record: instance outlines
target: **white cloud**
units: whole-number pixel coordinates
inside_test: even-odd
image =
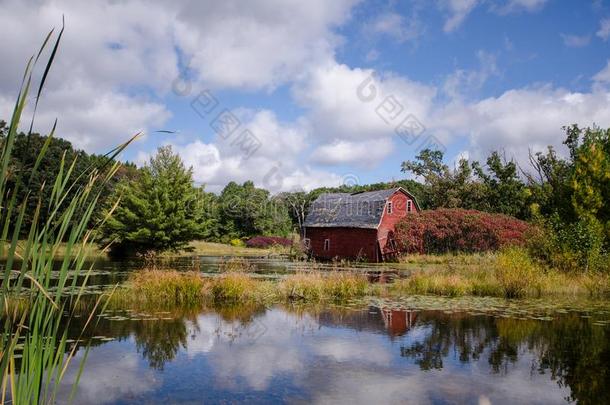
[[[453,31],[459,27],[468,15],[478,4],[480,0],[444,0],[444,7],[449,11],[449,16],[446,21],[443,28],[445,32],[449,32]]]
[[[583,36],[564,34],[560,34],[561,37],[565,45],[569,47],[583,47],[587,46],[590,42],[591,38],[590,35],[581,35]]]
[[[524,10],[531,12],[539,10],[543,7],[548,0],[508,0],[507,3],[500,9],[504,12],[510,12]]]
[[[366,158],[366,164],[371,164],[387,155],[391,148],[389,140],[394,135],[394,130],[398,123],[408,114],[412,114],[425,124],[436,92],[434,88],[389,73],[378,76],[370,69],[351,68],[345,65],[334,63],[329,63],[312,71],[309,77],[293,89],[298,102],[308,110],[307,117],[313,135],[320,144],[313,157],[318,161],[362,164],[363,154],[363,145],[371,146],[378,140],[380,151],[369,150],[370,156]],[[395,112],[401,112],[395,117],[386,111],[390,101],[397,102]],[[354,155],[339,154],[337,153],[350,150]]]
[[[547,86],[510,90],[497,97],[492,97],[468,104],[453,103],[439,110],[433,122],[432,129],[440,134],[454,139],[459,136],[468,136],[471,146],[470,155],[479,158],[488,154],[490,150],[504,149],[509,156],[514,156],[521,162],[527,162],[528,147],[539,151],[550,145],[560,148],[565,136],[561,126],[577,123],[584,126],[596,124],[606,127],[610,126],[610,94],[602,91],[593,91],[589,93],[580,93]]]
[[[600,21],[600,27],[596,34],[599,37],[605,41],[607,41],[610,36],[610,18],[605,18]]]
[[[102,152],[126,140],[136,131],[143,129],[155,129],[166,121],[170,115],[165,106],[153,97],[136,97],[124,90],[128,86],[147,86],[160,92],[169,87],[168,78],[177,74],[176,59],[171,39],[170,18],[160,7],[139,2],[86,3],[73,1],[35,2],[5,1],[0,16],[0,34],[3,39],[3,68],[0,74],[0,99],[14,100],[26,60],[40,45],[48,29],[61,23],[63,13],[66,18],[66,29],[40,104],[36,128],[45,133],[49,130],[54,119],[58,118],[58,135],[89,151]],[[0,114],[6,118],[11,110],[12,102],[0,104]],[[156,21],[151,24],[142,21]]]
[[[59,25],[64,14],[66,18],[66,31],[39,110],[38,129],[46,132],[55,116],[59,118],[59,135],[92,152],[101,152],[125,140],[137,129],[153,130],[164,125],[170,115],[161,100],[168,92],[174,79],[178,76],[178,49],[198,75],[198,79],[207,84],[226,87],[270,88],[300,77],[304,66],[330,59],[341,40],[332,30],[349,19],[351,8],[360,0],[342,0],[331,2],[319,0],[309,2],[260,0],[244,3],[237,1],[188,1],[173,3],[134,0],[117,2],[107,1],[87,3],[70,0],[31,2],[8,0],[3,3],[0,19],[0,34],[3,39],[3,68],[0,74],[0,112],[5,118],[10,111],[25,61],[39,46],[48,28]],[[269,141],[264,149],[270,153],[275,150]],[[134,98],[133,93],[147,96]]]
[[[328,165],[354,163],[363,166],[372,166],[381,161],[393,151],[393,144],[391,139],[387,138],[383,138],[376,140],[351,142],[349,141],[339,141],[332,143],[323,145],[314,150],[311,157],[313,162]]]
[[[416,39],[423,34],[423,27],[421,22],[417,16],[413,14],[410,18],[406,18],[398,13],[392,12],[388,12],[379,15],[370,23],[366,25],[365,30],[367,34],[382,34],[394,39],[400,43]]]
[[[285,1],[263,0],[245,2],[230,0],[221,2],[213,1],[190,1],[177,15],[178,21],[176,35],[184,51],[192,56],[191,67],[197,70],[202,81],[215,86],[261,88],[271,88],[296,78],[301,74],[303,67],[332,57],[334,49],[341,40],[331,29],[342,24],[349,18],[351,9],[359,0],[342,0],[330,2],[323,0],[304,1],[294,0]]]
[[[595,85],[606,85],[610,84],[610,60],[608,60],[606,65],[603,69],[593,76],[593,80]]]
[[[301,165],[300,158],[307,145],[308,132],[300,123],[280,123],[273,112],[267,110],[255,111],[243,109],[235,112],[240,119],[244,129],[248,129],[260,142],[261,146],[249,157],[234,141],[234,136],[224,139],[218,136],[211,144],[199,140],[183,143],[172,142],[173,147],[180,155],[187,166],[192,166],[194,178],[197,183],[205,183],[208,190],[219,191],[230,181],[243,182],[251,179],[257,186],[261,186],[274,192],[303,188],[307,190],[321,186],[335,186],[341,184],[341,176]],[[138,163],[145,163],[152,152],[141,152],[137,159]]]
[[[443,85],[443,90],[446,95],[452,99],[459,99],[476,94],[490,77],[499,75],[499,69],[496,62],[496,56],[481,50],[477,52],[477,58],[479,61],[479,69],[475,70],[471,70],[457,69],[451,74],[447,76]]]
[[[442,0],[440,8],[445,9],[448,15],[443,28],[445,32],[450,32],[454,31],[462,25],[468,15],[477,7],[486,3],[484,0]],[[504,2],[490,2],[489,10],[501,15],[522,11],[533,12],[540,10],[548,0],[508,0]]]

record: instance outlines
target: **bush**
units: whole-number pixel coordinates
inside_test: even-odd
[[[508,248],[500,253],[497,258],[495,268],[496,277],[504,292],[504,295],[508,298],[515,298],[527,296],[528,291],[535,290],[540,294],[541,286],[539,280],[542,270],[533,262],[525,249],[519,248]]]
[[[287,238],[270,236],[256,236],[246,241],[246,246],[253,248],[268,248],[274,246],[279,246],[290,247],[293,241]]]
[[[500,249],[506,246],[521,246],[525,244],[526,234],[531,227],[526,222],[504,215],[487,213],[475,210],[453,209],[439,209],[418,212],[410,215],[397,224],[396,231],[396,239],[400,251],[404,253],[416,253],[420,254],[431,253],[464,252],[481,252]]]
[[[560,271],[573,272],[601,271],[608,272],[610,259],[604,249],[604,241],[603,228],[597,221],[582,219],[574,223],[565,223],[556,218],[552,218],[544,222],[529,236],[527,245],[530,255],[545,264]]]
[[[243,241],[241,239],[235,238],[230,240],[229,244],[234,247],[242,247],[245,245]]]

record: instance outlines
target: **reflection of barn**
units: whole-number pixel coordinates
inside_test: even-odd
[[[413,195],[399,187],[391,189],[370,192],[350,193],[328,193],[320,195],[312,204],[305,222],[305,243],[314,257],[327,259],[340,258],[355,259],[359,258],[374,262],[383,261],[396,256],[397,252],[394,234],[396,224],[410,213],[418,211],[419,207]]]
[[[393,309],[382,309],[375,307],[371,307],[367,310],[363,311],[345,311],[347,312],[332,311],[322,312],[319,317],[320,325],[328,327],[346,327],[360,331],[379,332],[381,331],[388,334],[392,337],[396,337],[404,335],[416,323],[417,314],[412,311]]]
[[[416,319],[417,315],[415,312],[411,311],[391,309],[382,309],[381,312],[386,328],[391,336],[401,336],[405,334],[413,325]]]

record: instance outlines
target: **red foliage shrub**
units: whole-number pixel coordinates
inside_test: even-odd
[[[246,246],[254,248],[267,248],[275,245],[286,246],[291,246],[293,242],[289,239],[281,237],[265,236],[256,236],[246,241]]]
[[[528,223],[506,215],[488,213],[474,210],[454,209],[439,209],[423,211],[411,214],[397,224],[395,237],[400,250],[405,253],[426,253],[467,252],[480,252],[498,249],[508,245],[524,245],[527,231],[531,228]]]

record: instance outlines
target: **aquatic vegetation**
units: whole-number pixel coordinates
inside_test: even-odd
[[[224,260],[219,263],[219,272],[238,272],[242,273],[247,272],[253,272],[255,269],[251,262],[244,258],[240,257],[235,257],[228,260]]]
[[[234,272],[225,274],[219,277],[209,280],[206,287],[214,303],[233,303],[241,301],[256,300],[265,298],[265,281],[257,281],[248,274]]]
[[[192,305],[200,302],[203,295],[204,281],[198,273],[192,271],[184,272],[160,270],[143,270],[132,273],[128,281],[128,287],[117,290],[112,298],[115,302],[120,301],[166,302],[171,307],[177,305]]]
[[[350,272],[333,271],[328,273],[320,272],[301,272],[287,277],[281,280],[277,288],[281,297],[287,300],[296,300],[313,301],[332,300],[339,301],[366,295],[369,290],[369,284],[366,278],[362,275]]]

